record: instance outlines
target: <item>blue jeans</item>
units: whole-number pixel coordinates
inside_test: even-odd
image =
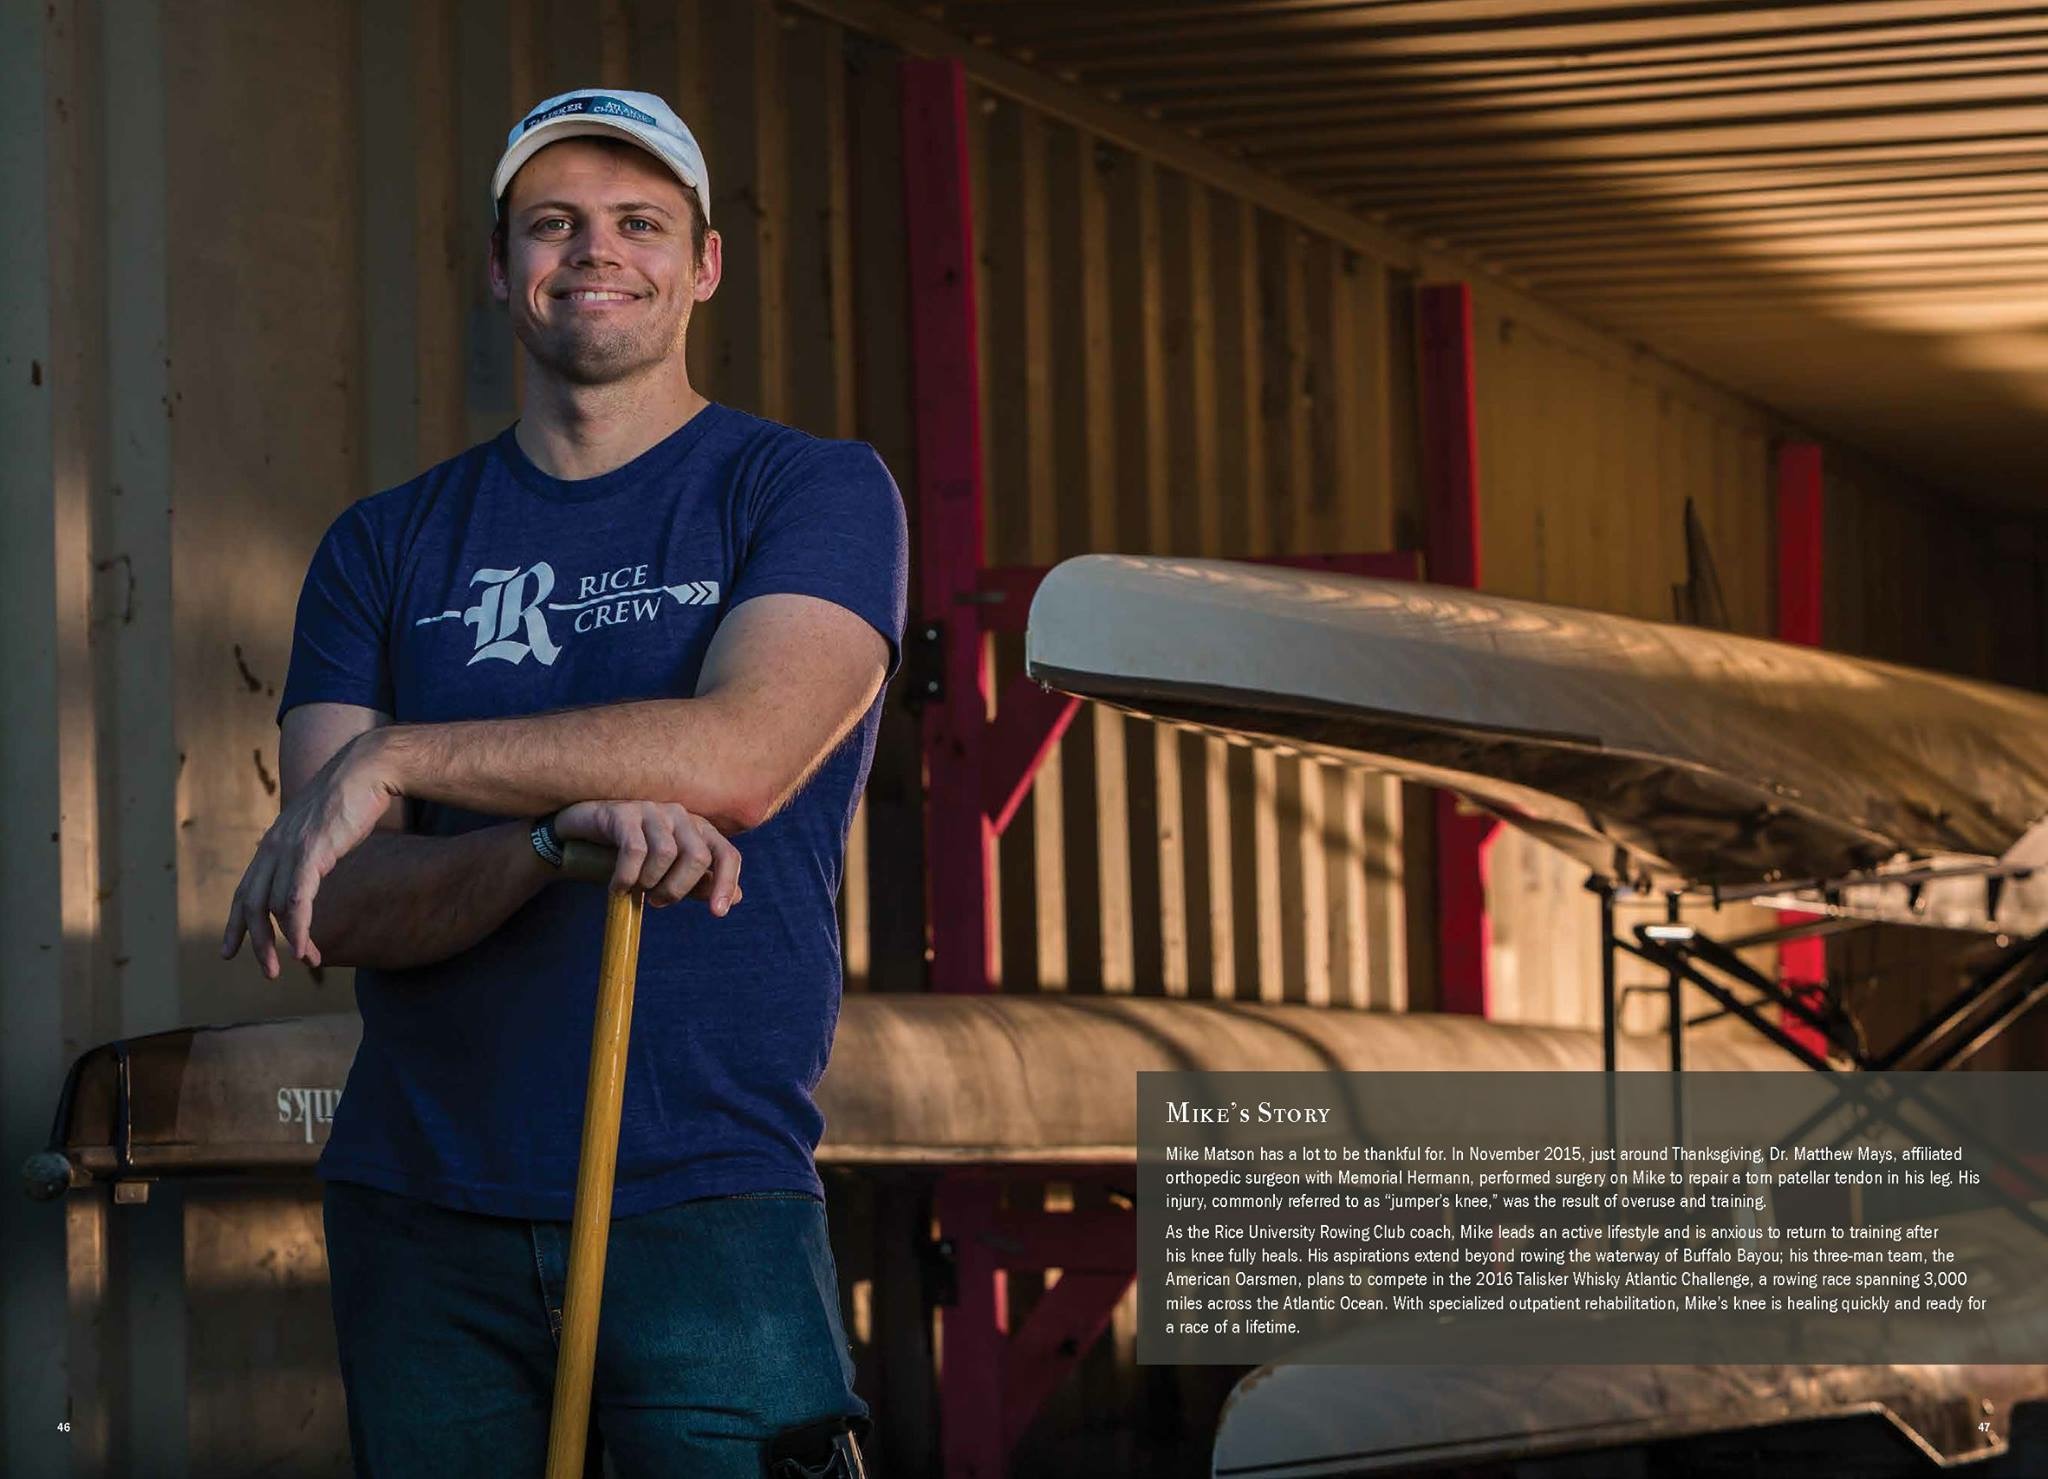
[[[865,1419],[868,1407],[854,1392],[823,1203],[804,1192],[768,1192],[690,1201],[611,1223],[594,1372],[591,1477],[599,1438],[617,1479],[761,1479],[766,1441],[775,1433],[839,1414]],[[569,1224],[468,1214],[354,1183],[325,1182],[324,1215],[334,1312],[356,1474],[377,1479],[510,1479],[544,1472],[569,1246]]]

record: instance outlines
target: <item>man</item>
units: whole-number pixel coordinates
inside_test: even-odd
[[[337,1329],[357,1471],[377,1475],[539,1474],[545,1449],[592,1024],[604,891],[558,879],[560,841],[578,837],[618,848],[614,887],[648,890],[594,1385],[594,1422],[620,1475],[759,1476],[775,1435],[830,1419],[861,1430],[813,1152],[822,1125],[812,1100],[836,1024],[841,960],[834,905],[847,829],[872,756],[883,688],[899,662],[906,579],[904,512],[895,485],[870,447],[818,440],[707,401],[688,382],[683,349],[692,308],[716,291],[723,260],[700,149],[668,105],[648,93],[584,90],[544,101],[513,130],[495,174],[490,279],[526,357],[525,416],[497,438],[345,511],[327,532],[305,580],[280,714],[283,805],[236,892],[222,949],[232,956],[245,933],[266,976],[280,971],[279,940],[300,961],[355,964],[364,1035],[320,1162]]]

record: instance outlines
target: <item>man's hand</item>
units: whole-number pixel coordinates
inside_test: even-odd
[[[281,969],[272,917],[282,925],[291,955],[317,967],[321,956],[310,935],[314,899],[322,882],[339,860],[369,836],[398,792],[371,749],[353,740],[343,745],[286,804],[259,844],[231,902],[222,949],[223,958],[233,958],[246,934],[267,977],[275,980]]]
[[[563,808],[554,819],[556,835],[616,847],[619,859],[610,887],[617,892],[644,888],[646,906],[660,908],[689,896],[708,900],[714,915],[723,917],[743,896],[737,880],[742,859],[732,843],[707,821],[675,803],[640,801],[585,801]]]

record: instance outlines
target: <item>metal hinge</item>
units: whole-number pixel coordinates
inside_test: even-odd
[[[928,1304],[940,1307],[954,1307],[959,1301],[958,1264],[956,1245],[950,1237],[919,1241],[918,1253]]]
[[[945,695],[944,664],[945,624],[937,619],[916,623],[911,630],[904,664],[906,681],[905,702],[912,710],[943,700]]]

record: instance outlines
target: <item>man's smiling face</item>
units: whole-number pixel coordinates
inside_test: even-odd
[[[711,295],[718,282],[721,246],[715,233],[707,235],[701,261],[694,251],[692,206],[681,182],[653,156],[623,141],[578,137],[545,146],[523,165],[507,187],[501,237],[494,237],[491,271],[493,293],[508,308],[515,334],[537,362],[571,383],[593,385],[621,381],[682,353],[691,308]]]

